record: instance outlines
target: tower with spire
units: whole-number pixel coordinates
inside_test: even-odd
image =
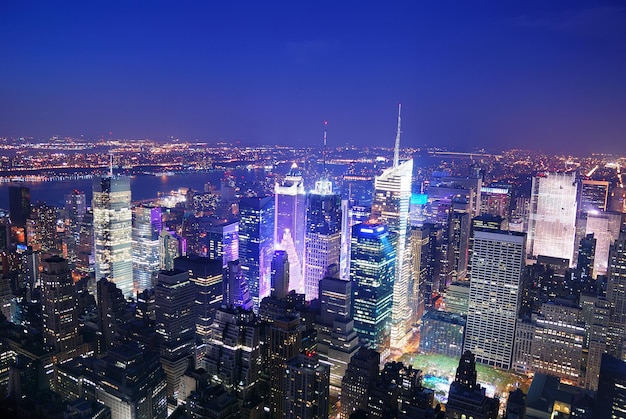
[[[306,207],[305,259],[304,268],[305,297],[308,302],[318,297],[319,283],[326,275],[329,265],[339,265],[341,248],[341,226],[342,222],[341,211],[341,198],[339,194],[333,192],[333,187],[325,168],[325,156],[327,133],[325,122],[323,138],[324,144],[323,155],[324,167],[321,179],[316,182],[315,189],[307,194]]]
[[[411,328],[411,310],[406,310],[409,305],[409,285],[412,275],[412,271],[410,238],[409,209],[412,187],[413,158],[401,163],[399,155],[401,131],[401,105],[398,105],[398,119],[393,161],[392,167],[388,168],[375,178],[372,211],[372,217],[376,222],[386,224],[390,232],[397,233],[396,252],[397,256],[393,292],[393,298],[390,346],[396,348],[402,348],[410,336]]]

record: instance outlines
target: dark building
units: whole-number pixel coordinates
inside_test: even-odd
[[[26,224],[26,220],[30,217],[31,206],[30,195],[30,189],[27,187],[15,185],[9,185],[9,213],[11,224],[15,226],[23,228]]]
[[[460,357],[462,353],[464,332],[466,323],[466,316],[456,313],[440,311],[432,311],[426,313],[422,319],[420,338],[420,350],[424,352],[442,354],[453,357]]]
[[[314,354],[300,354],[287,362],[287,366],[284,377],[285,401],[285,418],[294,419],[327,419],[329,411],[329,396],[330,370],[327,364],[320,363],[319,358]]]
[[[341,398],[340,419],[349,419],[354,412],[367,410],[369,389],[373,385],[379,374],[380,354],[374,350],[362,347],[358,351],[351,359],[349,363],[341,385]]]
[[[607,354],[603,354],[601,363],[598,388],[595,407],[594,409],[595,417],[600,419],[609,418],[626,418],[626,363]]]
[[[472,417],[475,419],[496,419],[498,414],[499,404],[499,400],[487,397],[484,390],[477,382],[476,362],[473,354],[469,351],[465,351],[463,355],[461,356],[454,381],[450,386],[448,402],[446,405],[445,416],[446,419],[461,419],[467,417]]]

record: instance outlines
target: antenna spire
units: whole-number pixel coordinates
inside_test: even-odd
[[[323,149],[322,153],[323,161],[323,171],[322,173],[324,177],[326,174],[326,155],[327,135],[327,121],[324,121],[323,142]]]
[[[109,166],[109,177],[113,178],[113,154],[111,151],[110,155]]]
[[[398,120],[396,138],[395,143],[394,154],[393,167],[397,167],[399,164],[399,150],[400,146],[401,128],[401,104],[399,104],[398,107]]]

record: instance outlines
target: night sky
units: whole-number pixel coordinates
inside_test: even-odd
[[[446,146],[457,150],[523,148],[564,153],[612,152],[626,155],[626,3],[619,1],[377,1],[167,1],[52,1],[44,2],[0,0],[0,136],[47,138],[55,135],[91,138],[134,138],[239,141],[243,144],[284,144],[307,145],[321,142],[324,120],[328,121],[328,145],[394,145],[398,102],[403,106],[403,146]]]

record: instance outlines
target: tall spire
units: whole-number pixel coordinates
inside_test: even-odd
[[[111,150],[110,154],[109,169],[109,177],[113,178],[113,153]]]
[[[393,167],[397,167],[399,164],[399,150],[400,146],[401,126],[401,104],[399,104],[398,107],[398,121],[396,138],[395,143],[394,154]]]
[[[323,164],[322,176],[326,176],[326,155],[327,135],[327,121],[324,121],[323,142],[323,148],[322,152]]]

